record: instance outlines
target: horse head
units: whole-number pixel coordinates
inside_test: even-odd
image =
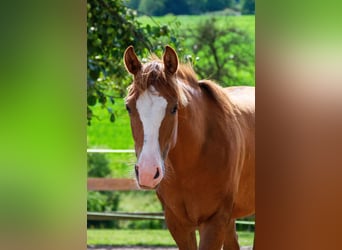
[[[124,53],[124,60],[125,66],[128,72],[133,75],[133,82],[129,88],[129,92],[126,98],[126,108],[129,114],[132,132],[135,144],[135,148],[137,159],[135,166],[135,171],[137,180],[140,187],[149,189],[156,188],[163,178],[165,173],[165,161],[171,148],[176,144],[177,137],[178,117],[178,109],[185,99],[180,93],[176,77],[178,65],[178,57],[175,51],[167,45],[162,60],[155,57],[148,63],[142,64],[136,55],[132,46],[129,46]]]

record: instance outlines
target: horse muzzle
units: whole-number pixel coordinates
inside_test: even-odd
[[[152,189],[156,188],[158,184],[159,184],[163,177],[163,174],[162,167],[153,165],[151,166],[145,166],[137,164],[135,166],[135,171],[137,180],[140,187],[144,189]]]

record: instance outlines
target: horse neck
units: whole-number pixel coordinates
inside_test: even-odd
[[[210,142],[211,138],[208,137],[207,133],[209,129],[209,122],[211,118],[210,112],[214,111],[209,109],[211,108],[208,104],[205,99],[204,93],[199,89],[192,89],[190,92],[191,97],[187,105],[179,109],[178,116],[178,131],[177,141],[175,147],[170,151],[169,158],[176,171],[178,166],[188,165],[188,168],[195,167],[196,163],[204,147]],[[179,170],[182,170],[181,166]]]
[[[174,148],[169,152],[169,159],[175,172],[184,173],[201,165],[206,165],[201,163],[205,159],[215,157],[216,162],[230,162],[231,165],[242,165],[241,158],[243,155],[244,141],[243,137],[242,124],[240,124],[239,111],[232,106],[231,109],[223,111],[217,102],[213,100],[209,93],[201,88],[198,88],[191,91],[191,97],[187,105],[179,110],[178,117],[178,134],[177,141]]]
[[[203,100],[202,94],[200,90],[194,90],[192,93],[191,99],[186,107],[180,110],[178,116],[178,146],[182,145],[183,147],[192,145],[192,146],[196,147],[196,145],[200,146],[205,142],[205,133],[203,132],[207,130],[207,124],[208,114],[206,106]]]

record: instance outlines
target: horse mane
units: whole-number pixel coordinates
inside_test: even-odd
[[[198,80],[197,76],[191,64],[190,63],[182,64],[184,63],[179,63],[177,72],[175,77],[166,73],[164,70],[164,64],[162,60],[154,54],[151,54],[148,59],[148,62],[144,64],[141,72],[134,76],[134,81],[128,88],[128,95],[126,99],[131,98],[140,94],[153,85],[157,91],[161,92],[170,96],[177,96],[180,101],[181,106],[185,106],[191,98],[190,88],[197,90],[201,89],[204,92],[213,100],[224,114],[231,113],[233,106],[223,88],[210,80]],[[179,80],[182,84],[180,85]]]
[[[196,89],[200,88],[203,92],[207,93],[210,97],[217,105],[222,113],[227,114],[232,114],[233,110],[233,106],[228,96],[225,92],[224,89],[213,81],[209,80],[198,80],[195,72],[192,66],[189,62],[188,64],[180,64],[177,72],[177,76],[182,79],[192,87]]]
[[[210,80],[202,80],[198,82],[199,87],[210,96],[210,97],[218,106],[223,114],[232,114],[233,110],[234,110],[233,105],[230,100],[228,96],[225,92],[223,88],[214,82]]]
[[[198,87],[198,79],[196,74],[191,64],[189,63],[185,64],[179,64],[177,75],[178,78],[183,80],[191,86],[191,87],[196,88]]]

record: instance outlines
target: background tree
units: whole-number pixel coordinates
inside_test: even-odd
[[[223,10],[223,9],[233,7],[233,4],[236,2],[233,0],[207,0],[205,4],[205,11],[208,12],[212,11]]]
[[[242,8],[242,14],[255,14],[255,0],[244,0],[244,2]]]
[[[114,103],[116,97],[124,97],[126,89],[131,80],[124,67],[122,60],[124,51],[129,45],[133,45],[137,53],[140,57],[147,55],[149,51],[162,51],[165,44],[169,44],[179,47],[177,36],[173,32],[168,25],[152,27],[149,25],[143,25],[137,21],[137,12],[124,6],[122,1],[94,0],[88,0],[87,7],[87,94],[87,112],[88,124],[91,125],[91,119],[97,116],[93,112],[92,107],[99,103],[108,110],[111,122],[115,120],[115,116],[113,111],[110,107],[110,103]]]
[[[246,31],[242,30],[234,25],[234,23],[228,21],[224,23],[224,26],[220,26],[215,18],[211,18],[197,25],[197,28],[190,32],[189,39],[194,38],[194,42],[193,51],[199,60],[195,61],[195,69],[200,78],[209,78],[215,80],[222,86],[241,85],[254,85],[254,45],[253,40]]]
[[[199,14],[205,12],[205,7],[207,0],[186,0],[187,3],[189,7],[189,14]]]
[[[141,1],[142,0],[130,0],[126,2],[126,6],[129,8],[137,10]]]
[[[166,10],[165,5],[165,1],[161,0],[162,1],[148,0],[141,0],[139,5],[138,10],[142,13],[147,14],[145,15],[159,16],[164,14]]]
[[[165,8],[166,12],[165,14],[171,13],[177,15],[181,15],[188,14],[190,13],[189,6],[187,2],[183,0],[171,0],[173,1],[167,0],[169,1],[165,1]]]
[[[151,0],[131,0],[126,3],[128,7],[139,10],[140,14],[149,15],[153,15],[158,16],[168,14],[180,15],[181,14],[198,14],[213,11],[223,10],[229,8],[234,8],[239,3],[234,0],[157,0],[159,1]]]

